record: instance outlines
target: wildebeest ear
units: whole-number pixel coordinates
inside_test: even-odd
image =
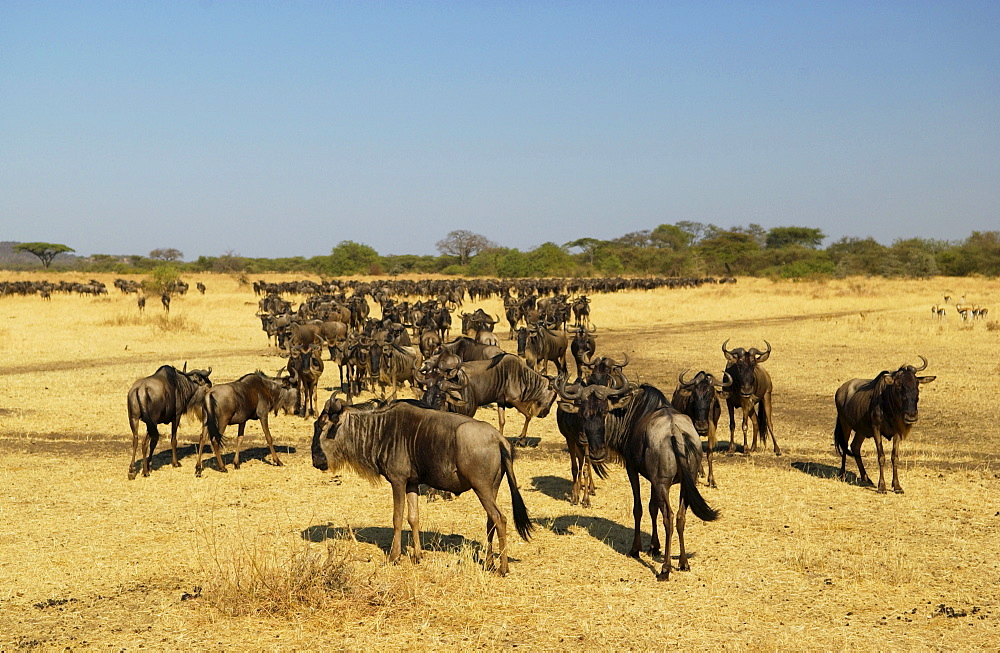
[[[561,411],[568,413],[579,413],[579,408],[576,404],[559,400],[559,407]]]
[[[936,375],[931,375],[933,376],[916,377],[918,382],[922,384],[929,383],[937,379]]]

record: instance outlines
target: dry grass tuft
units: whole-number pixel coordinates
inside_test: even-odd
[[[988,331],[995,331],[1000,330],[1000,322],[994,321],[990,321],[986,323],[986,327]]]
[[[139,313],[120,312],[113,316],[100,320],[97,326],[148,326],[158,332],[200,334],[201,330],[200,324],[181,314],[170,315],[165,313],[150,315]]]

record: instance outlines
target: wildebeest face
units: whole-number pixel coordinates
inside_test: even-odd
[[[329,466],[329,461],[323,449],[323,442],[335,440],[341,415],[345,406],[344,402],[334,396],[330,397],[319,416],[314,423],[314,434],[311,449],[313,466],[323,471],[327,470]]]
[[[517,349],[517,355],[521,357],[525,356],[526,347],[529,335],[528,329],[525,327],[521,327],[516,331]]]
[[[893,397],[893,401],[900,409],[903,421],[907,425],[915,424],[918,420],[919,384],[929,383],[936,379],[936,376],[930,376],[920,377],[916,376],[915,369],[911,366],[904,366],[892,375],[890,391]]]

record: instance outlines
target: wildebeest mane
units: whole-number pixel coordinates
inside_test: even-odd
[[[639,454],[638,448],[639,440],[635,436],[654,414],[669,405],[667,398],[658,388],[648,384],[641,384],[631,400],[610,410],[607,417],[605,439],[611,460],[624,465],[625,459],[636,460]]]

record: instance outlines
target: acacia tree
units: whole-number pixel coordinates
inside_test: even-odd
[[[57,244],[41,242],[33,242],[29,243],[21,243],[14,245],[12,249],[15,253],[22,252],[27,252],[39,258],[45,268],[49,267],[52,261],[58,254],[68,252],[75,252],[74,249],[62,244]]]
[[[481,235],[465,230],[455,230],[448,233],[445,238],[436,243],[436,247],[441,254],[459,257],[461,265],[466,265],[471,257],[485,250],[497,247],[496,243]]]
[[[161,260],[169,262],[177,261],[183,259],[183,253],[177,249],[171,248],[162,249],[162,248],[153,249],[149,254],[149,258],[157,260]]]

